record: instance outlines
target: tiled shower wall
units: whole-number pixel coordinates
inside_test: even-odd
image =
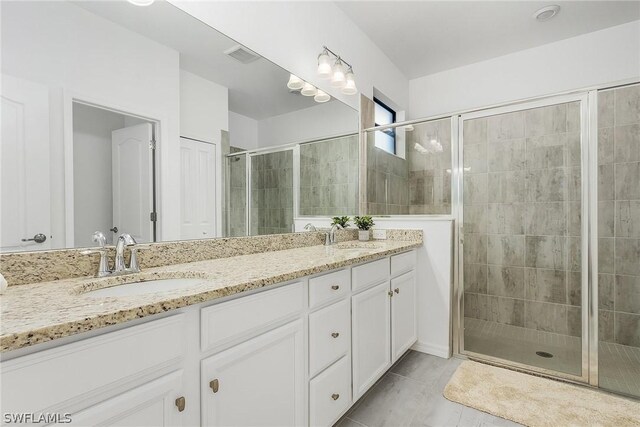
[[[409,195],[409,201],[408,212],[401,212],[405,214],[451,214],[451,171],[452,167],[451,148],[451,118],[413,125],[413,131],[406,131],[406,154],[409,171],[408,175]],[[431,145],[433,140],[438,145],[438,149],[434,151]]]
[[[598,95],[598,185],[599,278],[599,340],[640,347],[640,84],[611,90],[601,91]]]
[[[228,200],[227,204],[228,214],[228,229],[227,236],[230,237],[246,236],[246,154],[242,154],[227,158],[228,176],[227,174],[228,184],[227,194]],[[231,153],[243,151],[234,147],[230,148]]]
[[[300,193],[299,206],[301,215],[320,216],[340,216],[347,215],[351,216],[357,214],[358,200],[358,171],[359,165],[358,134],[312,143],[300,145]]]
[[[464,182],[463,194],[464,214],[464,316],[566,335],[581,335],[580,180],[580,129],[579,106],[577,102],[510,113],[465,121],[463,130]]]
[[[409,207],[408,162],[403,158],[390,154],[383,150],[375,147],[375,134],[370,132],[366,134],[367,144],[367,215],[383,215],[404,214],[408,213]]]
[[[251,204],[251,224],[250,231],[252,235],[291,233],[293,224],[293,150],[282,151],[252,156],[251,161]]]

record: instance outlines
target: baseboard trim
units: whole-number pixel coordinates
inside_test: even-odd
[[[411,348],[413,350],[424,353],[429,354],[443,358],[450,358],[451,356],[450,347],[446,346],[442,346],[429,343],[420,342],[416,342]]]

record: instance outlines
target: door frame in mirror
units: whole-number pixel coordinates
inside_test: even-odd
[[[76,103],[145,120],[151,122],[156,146],[152,180],[151,205],[152,209],[156,214],[156,219],[154,230],[155,241],[162,241],[162,225],[161,221],[162,215],[158,215],[162,205],[162,169],[161,164],[166,155],[166,145],[161,142],[169,140],[167,126],[161,125],[168,123],[168,117],[153,111],[141,111],[136,107],[119,105],[108,100],[63,89],[62,93],[63,99],[63,141],[64,163],[64,229],[65,241],[61,248],[70,248],[75,247],[74,224],[74,178],[73,155],[74,148],[73,127],[73,104]]]

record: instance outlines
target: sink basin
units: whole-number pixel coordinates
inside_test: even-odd
[[[338,249],[361,249],[359,250],[368,249],[381,249],[382,245],[378,243],[368,242],[342,242],[344,243],[339,243],[334,246]]]
[[[172,291],[192,287],[201,284],[207,280],[196,278],[170,278],[168,279],[160,279],[137,282],[111,286],[84,293],[88,296],[97,298],[104,297],[117,297],[130,296],[154,293]]]

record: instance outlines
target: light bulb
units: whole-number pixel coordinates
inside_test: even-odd
[[[342,93],[346,95],[352,95],[357,93],[357,89],[355,84],[354,75],[351,67],[349,67],[349,69],[346,74],[345,79],[345,84],[343,88],[342,89]]]
[[[320,78],[328,79],[332,76],[332,71],[330,61],[330,57],[326,48],[318,57],[318,67],[317,71]]]
[[[290,76],[289,80],[287,84],[287,87],[292,90],[298,90],[302,89],[304,85],[304,81],[298,77],[292,74],[290,74]]]
[[[331,86],[338,88],[343,88],[346,83],[346,79],[343,64],[339,58],[333,66],[333,73],[331,79]]]
[[[317,88],[311,84],[307,82],[305,82],[303,87],[301,91],[301,94],[305,96],[315,96],[317,93]]]
[[[314,100],[319,103],[323,103],[328,101],[331,99],[330,95],[319,89],[318,88],[317,93],[314,97]]]

